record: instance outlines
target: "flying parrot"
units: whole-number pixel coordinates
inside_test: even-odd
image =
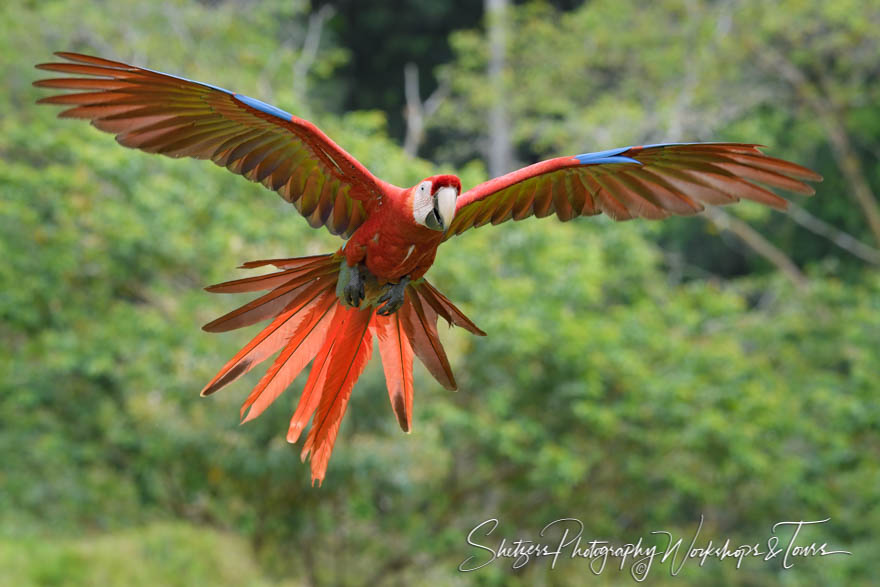
[[[409,433],[412,423],[414,355],[443,387],[456,390],[455,378],[437,333],[438,317],[482,337],[486,334],[424,278],[441,244],[473,227],[554,215],[561,221],[603,213],[615,220],[695,215],[706,205],[725,205],[744,198],[783,210],[788,202],[763,186],[809,195],[815,192],[805,181],[822,181],[818,174],[797,164],[764,155],[756,145],[735,143],[676,143],[626,147],[547,160],[496,178],[463,192],[460,180],[452,175],[431,176],[406,189],[379,179],[313,124],[259,100],[218,87],[110,60],[61,51],[62,62],[39,64],[37,68],[67,75],[33,82],[37,87],[70,90],[38,101],[67,107],[59,116],[88,119],[96,128],[114,134],[121,145],[167,156],[204,158],[277,192],[315,228],[323,227],[346,240],[333,254],[247,262],[242,268],[274,266],[278,271],[207,287],[209,293],[269,292],[202,327],[209,332],[224,332],[268,320],[272,321],[232,358],[201,391],[203,397],[215,393],[279,351],[277,357],[241,407],[242,423],[260,415],[311,361],[312,365],[287,433],[288,442],[297,442],[311,418],[312,424],[301,452],[303,462],[310,455],[312,482],[322,482],[350,394],[371,355],[374,336],[378,344],[392,409],[402,429]]]

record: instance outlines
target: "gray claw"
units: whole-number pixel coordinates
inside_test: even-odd
[[[410,280],[408,276],[404,276],[398,283],[388,286],[387,291],[380,296],[377,301],[379,303],[385,302],[377,311],[378,315],[386,316],[390,315],[400,309],[404,301],[406,288]]]

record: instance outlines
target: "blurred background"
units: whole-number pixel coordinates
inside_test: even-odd
[[[469,530],[489,517],[500,519],[492,541],[535,538],[545,524],[563,516],[582,519],[586,536],[624,543],[663,529],[690,540],[703,514],[705,539],[764,544],[776,521],[832,519],[802,538],[854,554],[804,560],[784,571],[778,561],[708,562],[671,577],[668,563],[650,572],[653,584],[872,585],[880,543],[880,275],[880,2],[873,0],[466,1],[400,0],[389,2],[278,0],[18,1],[6,3],[0,39],[0,374],[0,585],[80,585],[632,584],[629,575],[612,567],[595,577],[583,561],[535,562],[515,572],[507,559],[465,576],[456,569],[467,557],[487,554],[464,542]],[[254,333],[206,334],[198,327],[246,300],[204,293],[205,285],[248,275],[234,267],[246,260],[320,253],[338,248],[338,239],[311,229],[280,197],[206,162],[163,158],[126,149],[82,121],[56,119],[56,108],[35,105],[37,69],[56,50],[87,52],[197,79],[257,97],[315,122],[378,176],[403,186],[440,171],[459,173],[466,187],[542,158],[658,141],[715,140],[755,142],[825,175],[815,198],[797,198],[789,215],[746,203],[695,218],[613,223],[604,217],[513,223],[469,232],[443,247],[428,278],[490,334],[478,339],[459,329],[442,332],[461,391],[446,392],[417,366],[414,432],[404,436],[391,412],[377,356],[354,390],[323,488],[310,487],[309,472],[284,436],[303,378],[258,420],[239,428],[237,409],[263,370],[206,400],[199,389]]]

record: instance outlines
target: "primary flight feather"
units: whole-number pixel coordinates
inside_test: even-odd
[[[113,134],[121,145],[170,156],[207,159],[281,194],[315,228],[323,227],[347,240],[342,249],[327,255],[249,262],[245,268],[273,265],[278,272],[209,286],[208,291],[220,293],[269,292],[203,327],[219,333],[271,319],[271,323],[225,365],[201,392],[213,394],[280,350],[274,362],[241,407],[242,421],[253,419],[268,407],[311,361],[311,369],[286,437],[294,443],[313,419],[302,453],[303,460],[311,454],[312,480],[322,482],[351,391],[371,355],[374,335],[377,339],[392,408],[403,431],[412,429],[413,357],[417,357],[444,388],[457,389],[453,373],[437,332],[438,317],[478,335],[486,335],[424,278],[442,242],[469,229],[510,220],[556,215],[559,220],[604,213],[615,220],[694,215],[706,205],[724,205],[745,198],[783,210],[787,202],[766,187],[810,195],[814,190],[804,182],[822,180],[819,175],[797,164],[763,155],[756,145],[735,143],[680,143],[628,147],[543,161],[486,182],[462,193],[460,179],[449,174],[430,177],[409,188],[400,188],[378,178],[311,123],[261,101],[214,86],[118,62],[75,53],[58,52],[65,61],[41,64],[37,68],[69,75],[34,82],[39,87],[74,91],[45,97],[38,102],[67,106],[59,116],[88,119],[95,127]]]

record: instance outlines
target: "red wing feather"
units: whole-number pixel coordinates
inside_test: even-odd
[[[445,239],[490,221],[494,224],[511,219],[515,221],[531,216],[544,217],[554,212],[561,221],[602,211],[614,220],[626,220],[638,217],[661,220],[671,214],[691,215],[702,210],[702,204],[722,205],[745,198],[779,209],[785,209],[787,201],[758,184],[807,195],[815,191],[804,181],[821,181],[821,176],[810,170],[790,162],[762,155],[757,145],[733,143],[692,143],[629,147],[543,161],[486,182],[462,194],[456,205],[456,214],[446,233]]]
[[[60,77],[34,82],[39,87],[73,91],[69,94],[48,96],[38,102],[70,107],[60,113],[61,117],[89,119],[98,129],[114,134],[121,145],[169,156],[207,159],[278,192],[284,199],[294,204],[304,199],[311,204],[304,214],[312,227],[324,226],[333,233],[349,237],[363,221],[366,208],[382,195],[385,184],[311,123],[261,101],[214,86],[110,60],[73,53],[61,52],[56,56],[69,61],[39,64],[36,68],[79,77]],[[303,184],[304,172],[320,180]]]

